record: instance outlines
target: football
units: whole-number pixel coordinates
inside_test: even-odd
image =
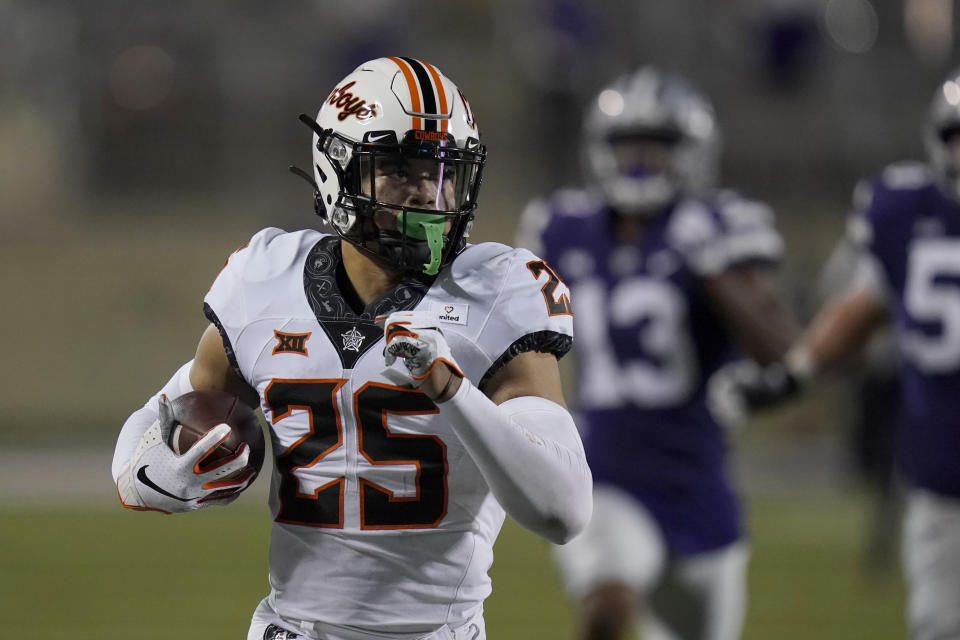
[[[255,412],[235,395],[223,391],[202,390],[190,392],[169,402],[175,425],[170,434],[169,446],[178,456],[186,451],[214,426],[223,423],[230,425],[232,432],[211,453],[200,461],[200,471],[207,471],[237,454],[242,444],[247,444],[250,449],[248,466],[227,477],[242,475],[253,472],[253,479],[260,471],[264,462],[265,442],[260,422]]]

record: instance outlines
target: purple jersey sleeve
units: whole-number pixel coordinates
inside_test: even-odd
[[[960,496],[960,465],[956,461],[956,452],[960,450],[960,370],[960,205],[943,194],[922,164],[900,164],[891,166],[857,194],[859,219],[855,239],[875,257],[880,266],[889,291],[888,301],[900,348],[902,388],[903,426],[901,459],[906,476],[916,485],[945,495]]]

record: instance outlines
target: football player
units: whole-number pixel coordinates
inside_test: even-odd
[[[180,457],[169,450],[158,415],[158,402],[196,389],[226,389],[260,408],[270,425],[275,466],[269,495],[273,519],[269,564],[271,591],[255,610],[247,639],[484,638],[483,601],[492,589],[488,575],[494,542],[506,514],[553,543],[564,544],[585,526],[592,508],[591,479],[575,424],[564,405],[557,360],[572,347],[572,319],[567,288],[537,255],[496,243],[468,244],[486,154],[470,104],[455,84],[431,64],[411,58],[385,57],[362,64],[332,90],[315,119],[300,116],[312,129],[313,175],[317,211],[335,232],[263,230],[231,256],[204,299],[209,324],[193,358],[122,427],[112,467],[123,506],[171,512],[230,502],[245,484],[222,479],[245,465],[244,457],[213,472],[197,473],[194,463],[230,429],[221,424]]]
[[[732,356],[735,345],[764,362],[780,357],[794,335],[790,317],[778,300],[770,273],[782,250],[768,207],[730,192],[711,193],[718,158],[719,136],[712,106],[681,77],[648,66],[618,78],[600,92],[587,109],[584,128],[585,158],[591,189],[565,189],[526,208],[519,242],[541,254],[568,284],[577,301],[578,408],[588,460],[594,476],[594,515],[585,532],[557,554],[566,585],[581,606],[581,639],[623,638],[640,618],[671,638],[727,640],[739,637],[745,604],[745,570],[748,553],[736,497],[727,471],[725,434],[705,403],[705,381]]]
[[[899,163],[886,167],[876,179],[858,185],[847,235],[862,250],[858,272],[848,289],[823,307],[783,361],[763,367],[748,362],[737,364],[717,380],[717,403],[735,414],[771,405],[803,389],[819,373],[837,366],[856,351],[879,327],[890,322],[897,336],[901,374],[900,467],[908,485],[901,552],[909,591],[907,614],[911,637],[918,640],[960,637],[960,407],[960,151],[960,70],[949,77],[935,92],[924,134],[928,163]]]

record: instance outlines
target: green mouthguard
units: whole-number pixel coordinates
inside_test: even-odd
[[[423,264],[423,272],[428,275],[436,275],[439,271],[443,247],[443,236],[445,224],[445,219],[443,215],[412,212],[406,212],[404,232],[408,237],[426,242],[430,250],[430,262]]]

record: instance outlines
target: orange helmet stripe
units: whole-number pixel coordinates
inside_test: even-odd
[[[448,115],[448,110],[444,87],[438,72],[434,66],[426,62],[422,62],[429,72],[435,85],[439,101],[440,113],[444,115]],[[441,130],[445,133],[448,129],[448,119],[443,119],[441,122]]]
[[[418,86],[416,80],[412,71],[407,64],[399,58],[392,56],[388,58],[398,65],[403,74],[407,84],[411,99],[412,110],[417,113],[421,113],[422,109],[421,104]],[[414,116],[412,119],[412,129],[423,129],[422,118]]]

